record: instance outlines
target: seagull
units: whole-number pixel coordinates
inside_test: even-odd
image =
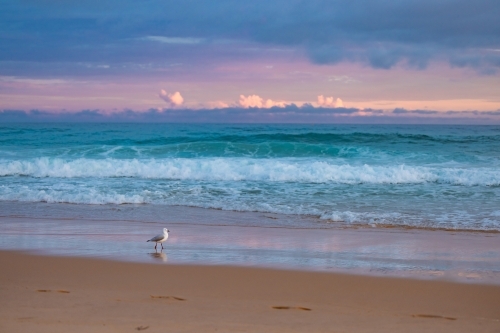
[[[166,241],[168,238],[168,236],[169,230],[166,228],[163,229],[163,234],[156,235],[156,236],[148,240],[147,242],[155,242],[155,250],[157,249],[157,245],[159,242],[161,246],[163,251],[163,247],[162,243]]]

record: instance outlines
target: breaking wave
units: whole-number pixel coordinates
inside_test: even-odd
[[[366,184],[401,184],[442,183],[469,186],[500,186],[500,169],[484,167],[467,168],[453,167],[440,167],[397,165],[362,165],[338,164],[333,162],[304,159],[262,159],[240,158],[213,158],[185,159],[181,158],[140,160],[136,159],[81,159],[68,160],[57,158],[42,157],[29,160],[0,160],[0,176],[23,176],[39,178],[47,177],[56,178],[111,178],[122,177],[146,179],[227,181],[257,181],[311,183]]]

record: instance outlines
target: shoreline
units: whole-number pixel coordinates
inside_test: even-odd
[[[0,211],[9,211],[7,215],[0,215],[0,218],[20,218],[43,219],[50,218],[56,220],[70,220],[79,219],[105,221],[121,221],[151,223],[163,222],[202,225],[232,226],[272,228],[307,229],[362,229],[436,231],[442,231],[464,233],[477,233],[500,234],[500,229],[475,229],[426,226],[424,227],[408,224],[370,223],[351,223],[344,221],[336,221],[324,219],[317,215],[299,214],[290,214],[260,211],[252,211],[230,210],[219,208],[182,205],[168,205],[147,203],[135,204],[130,203],[124,204],[85,204],[65,202],[46,202],[0,201]],[[156,212],[146,219],[142,215],[134,219],[120,218],[120,210],[130,211],[142,209]],[[184,218],[185,211],[190,219],[202,219],[206,223],[182,222],[170,222]],[[41,217],[34,216],[35,212],[38,213],[38,205],[49,212],[47,216]],[[268,226],[254,222],[262,218],[274,221]],[[65,209],[59,210],[59,206],[76,210],[80,216],[69,214]],[[95,210],[107,214],[107,218],[92,215]],[[222,218],[227,224],[216,224],[212,221]],[[235,224],[234,221],[243,218],[244,224]],[[171,218],[161,214],[166,212],[173,213]],[[54,216],[54,214],[68,214],[64,216]]]
[[[340,331],[369,332],[375,328],[380,331],[431,332],[494,332],[500,328],[500,286],[467,284],[445,281],[427,281],[386,277],[359,276],[346,274],[259,268],[187,265],[155,265],[144,263],[133,263],[84,258],[37,256],[8,251],[0,251],[0,265],[10,268],[0,273],[0,330],[8,332],[36,331],[41,332],[120,332],[136,330],[190,332],[232,332],[237,331],[260,332],[336,332]]]

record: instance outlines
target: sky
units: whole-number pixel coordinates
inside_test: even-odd
[[[100,0],[78,1],[56,0],[0,0],[0,121],[27,119],[160,119],[164,121],[341,122],[426,122],[500,123],[500,0],[307,0],[255,0],[251,1],[205,0]]]

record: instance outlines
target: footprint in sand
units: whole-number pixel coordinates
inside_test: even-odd
[[[149,328],[149,326],[141,326],[134,328],[139,331],[145,330]]]
[[[178,297],[172,296],[159,296],[151,295],[150,294],[151,298],[162,299],[169,299],[181,301],[185,301],[186,299]]]
[[[310,308],[302,307],[298,307],[282,306],[272,306],[273,309],[284,310],[292,309],[299,310],[307,311],[311,311],[311,309]]]
[[[422,314],[415,314],[417,315],[412,315],[412,317],[428,318],[439,319],[453,320],[457,320],[457,318],[441,316],[440,315]]]
[[[49,289],[41,289],[37,290],[37,292],[51,292],[51,290]],[[70,293],[70,291],[64,290],[57,290],[58,293]]]

